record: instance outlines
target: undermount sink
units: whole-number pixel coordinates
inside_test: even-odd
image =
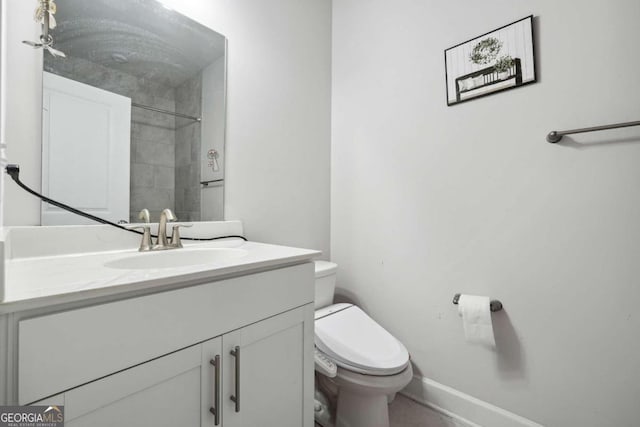
[[[245,256],[248,252],[244,249],[232,248],[210,248],[190,249],[184,248],[171,250],[141,253],[107,262],[104,265],[109,268],[120,269],[164,269],[203,265],[235,259]]]

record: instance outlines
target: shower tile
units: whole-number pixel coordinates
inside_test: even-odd
[[[179,209],[183,207],[185,203],[184,191],[176,188],[175,193],[175,205],[177,209]]]
[[[202,94],[202,85],[201,74],[198,75],[182,84],[182,85],[176,88],[175,92],[176,106],[180,108],[180,110],[183,114],[194,115],[200,115]]]
[[[173,116],[137,107],[132,106],[131,113],[131,119],[134,124],[156,127],[160,129],[173,131],[175,127],[175,120]],[[156,107],[153,103],[142,104]],[[172,108],[167,110],[172,111]]]
[[[131,132],[132,139],[138,141],[149,141],[169,143],[175,143],[175,133],[173,128],[166,128],[158,126],[145,124],[141,122],[132,121]]]
[[[199,164],[193,164],[193,163],[189,165],[189,169],[188,184],[189,188],[195,188],[195,187],[199,188],[200,178],[200,169]]]
[[[137,210],[145,208],[156,211],[160,211],[165,208],[174,208],[174,200],[173,191],[165,189],[149,188],[137,188],[132,191],[131,200],[135,202],[137,207],[131,210]]]
[[[194,123],[192,127],[194,128],[193,136],[190,147],[191,149],[191,154],[190,158],[191,162],[195,163],[199,165],[199,162],[201,154],[201,139],[199,136],[200,130],[201,128],[200,123]]]
[[[175,169],[175,185],[176,189],[180,189],[184,190],[188,185],[189,171],[190,167],[188,164],[183,166],[177,166]]]
[[[185,206],[189,206],[188,207],[190,211],[199,211],[200,207],[200,190],[199,186],[194,188],[189,188],[184,191],[185,199]]]
[[[156,165],[168,166],[173,167],[175,163],[175,148],[173,144],[169,143],[164,143],[160,141],[154,141],[140,140],[135,142],[134,147],[134,154],[137,163],[142,163]]]
[[[154,184],[154,175],[155,169],[152,165],[136,163],[131,163],[131,188],[140,187],[152,187]]]
[[[190,146],[179,136],[179,130],[176,134],[175,160],[176,166],[188,166],[190,162]]]
[[[154,174],[154,185],[156,188],[169,189],[173,191],[175,187],[175,170],[173,167],[163,166],[153,166]]]
[[[181,222],[184,221],[184,222],[191,221],[190,216],[189,218],[189,213],[185,211],[176,211],[175,213],[177,220]]]

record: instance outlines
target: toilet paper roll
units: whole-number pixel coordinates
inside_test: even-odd
[[[471,343],[481,344],[491,348],[495,348],[495,341],[491,315],[490,306],[490,297],[467,295],[462,294],[459,299],[458,306],[459,314],[462,318],[465,335],[466,340]]]

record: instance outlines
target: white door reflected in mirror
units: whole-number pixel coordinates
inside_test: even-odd
[[[63,200],[67,204],[104,219],[114,222],[129,218],[129,183],[131,98],[100,89],[46,72],[43,75],[43,116],[42,185],[43,193],[54,200]],[[93,224],[93,222],[43,202],[41,213],[41,225]]]

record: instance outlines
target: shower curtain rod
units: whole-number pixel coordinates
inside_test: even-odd
[[[634,122],[629,122],[607,125],[585,128],[576,129],[564,131],[552,131],[548,134],[546,138],[549,143],[556,143],[561,140],[564,135],[588,132],[605,130],[612,129],[635,126],[640,126],[640,121],[632,121]]]
[[[201,122],[201,118],[187,115],[157,108],[144,105],[131,102],[132,107],[136,107],[165,114],[173,115],[174,116],[192,120],[199,122]]]

